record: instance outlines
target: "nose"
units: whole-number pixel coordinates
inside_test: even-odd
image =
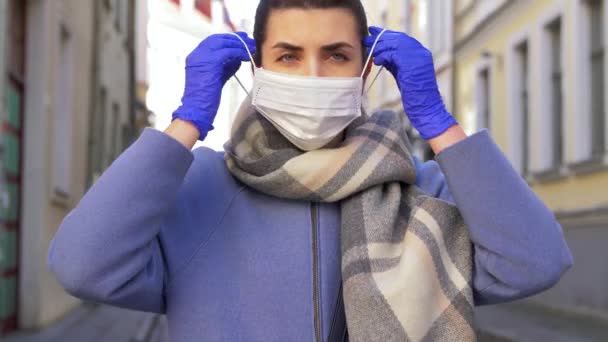
[[[305,75],[318,77],[322,76],[321,73],[321,62],[316,58],[310,58],[306,64],[307,66],[307,70],[305,70]]]

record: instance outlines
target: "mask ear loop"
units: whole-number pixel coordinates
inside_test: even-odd
[[[379,76],[382,71],[384,70],[384,66],[382,66],[378,71],[372,81],[369,86],[364,92],[364,94],[367,94]]]
[[[370,50],[370,52],[366,61],[364,65],[366,68],[373,55],[373,52],[380,38],[387,30],[388,29],[383,29],[378,36],[374,42]],[[384,66],[382,66],[378,72],[376,74],[369,87],[364,92],[364,94],[368,94],[367,93],[373,85],[384,68]],[[365,69],[364,69],[360,77],[362,78],[365,73]]]
[[[240,86],[245,92],[248,95],[246,96],[250,96],[249,92],[246,89],[240,80],[235,74],[234,77],[237,81]]]
[[[233,32],[230,33],[232,34],[238,38],[243,44],[250,58],[251,62],[256,69],[257,67],[257,66],[247,45],[241,37],[237,34]],[[235,78],[241,87],[245,92],[249,97],[250,95],[250,94],[246,89],[240,80],[236,75],[232,76]]]

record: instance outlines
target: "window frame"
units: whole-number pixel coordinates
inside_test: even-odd
[[[594,64],[598,62],[598,58],[603,72],[606,68],[606,45],[605,32],[600,33],[599,42],[599,47],[594,46],[594,39],[593,35],[594,29],[592,20],[595,15],[589,15],[588,18],[587,28],[589,33],[588,37],[589,41],[588,58],[590,66],[590,74],[589,86],[591,90],[590,95],[590,113],[591,129],[590,133],[591,139],[591,159],[601,158],[606,151],[607,133],[605,129],[599,128],[599,132],[596,131],[598,124],[605,127],[607,118],[606,109],[606,101],[604,95],[598,95],[602,103],[601,107],[602,113],[593,112],[595,107],[593,93],[594,77],[596,74],[594,68]],[[599,22],[602,24],[602,28],[606,31],[605,19],[607,18],[605,12],[600,14]],[[605,76],[602,81],[602,89],[605,90],[607,86],[607,81]],[[601,9],[605,9],[606,5],[602,0],[594,0],[600,3]],[[596,13],[589,8],[586,10],[592,13]],[[592,1],[587,0],[587,4]],[[596,134],[600,135],[597,138]],[[595,146],[599,143],[600,146]]]
[[[475,127],[474,131],[477,132],[486,127],[490,133],[491,131],[492,115],[492,97],[491,93],[492,89],[492,57],[482,55],[476,66],[475,71]],[[487,89],[483,89],[482,85],[484,73],[487,73]],[[480,108],[485,104],[487,111],[480,115]]]
[[[508,124],[509,146],[509,150],[508,154],[514,167],[523,177],[529,175],[530,165],[529,122],[524,126],[524,120],[528,121],[530,111],[531,93],[531,78],[529,77],[532,63],[531,56],[532,41],[529,28],[525,27],[524,29],[512,37],[508,43],[506,61],[506,69],[507,85],[509,100],[507,106],[510,114]],[[526,46],[527,75],[523,69],[523,64],[521,60],[521,46]],[[522,86],[525,82],[527,90],[527,96],[525,106],[522,100]],[[523,80],[523,76],[529,76]],[[523,110],[527,107],[527,111]],[[525,135],[528,135],[527,140]]]
[[[560,97],[560,114],[557,122],[555,116],[553,79],[554,73],[554,53],[553,48],[554,44],[552,26],[559,24],[559,49],[560,73],[561,79],[559,93],[566,94],[566,53],[567,43],[566,39],[567,21],[563,2],[559,1],[545,12],[537,22],[535,29],[535,34],[538,40],[535,47],[536,51],[532,68],[534,68],[532,89],[536,94],[531,111],[533,126],[530,133],[534,140],[533,145],[531,180],[540,182],[551,181],[565,177],[569,174],[567,168],[568,152],[565,148],[570,140],[569,134],[566,130],[568,117],[566,100],[564,96]],[[561,137],[559,144],[555,144],[555,139]],[[555,133],[558,127],[562,134]]]
[[[604,154],[593,155],[593,142],[590,134],[593,126],[592,105],[592,99],[589,90],[591,82],[591,62],[589,54],[591,47],[590,13],[587,0],[577,0],[572,3],[571,11],[574,34],[577,39],[570,48],[574,50],[572,63],[575,68],[573,72],[572,106],[576,109],[576,120],[571,119],[569,124],[574,126],[572,150],[572,156],[568,163],[569,168],[573,174],[582,175],[608,169],[608,105],[604,102]],[[608,98],[608,53],[604,53],[604,73],[603,77],[604,83],[604,99]],[[604,48],[608,47],[608,25],[604,24],[603,31]],[[608,18],[608,6],[604,3],[603,14],[604,18]]]
[[[58,51],[54,80],[56,85],[55,89],[52,137],[52,165],[50,189],[50,199],[52,203],[61,206],[67,206],[73,197],[72,181],[73,159],[73,147],[74,127],[73,123],[74,107],[75,71],[74,73],[75,44],[73,32],[68,24],[64,22],[59,22],[57,33]]]

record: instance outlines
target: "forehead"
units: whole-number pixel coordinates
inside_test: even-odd
[[[321,46],[341,41],[349,42],[355,47],[360,40],[357,22],[351,10],[342,8],[316,9],[288,8],[290,9],[279,9],[271,11],[267,23],[265,44],[272,45],[277,42],[285,42],[304,47],[312,47]]]

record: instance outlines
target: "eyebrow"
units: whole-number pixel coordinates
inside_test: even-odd
[[[322,50],[327,51],[333,51],[337,50],[341,48],[351,48],[352,50],[353,46],[352,45],[346,42],[338,42],[332,44],[326,45],[322,47]]]
[[[283,49],[295,51],[302,51],[303,49],[304,48],[294,45],[284,42],[280,42],[271,47],[274,49],[278,48],[279,49]]]
[[[322,46],[321,49],[325,51],[334,51],[341,48],[352,48],[354,47],[350,44],[346,42],[336,42],[338,43],[333,43],[328,45]],[[280,42],[275,44],[272,48],[274,49],[278,48],[279,49],[284,49],[294,51],[302,51],[303,49],[302,47],[294,45],[289,43],[284,42]]]

